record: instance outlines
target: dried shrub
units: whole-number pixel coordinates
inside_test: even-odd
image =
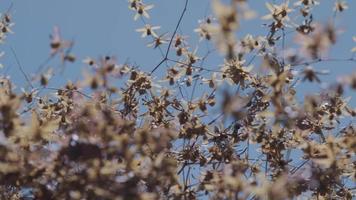
[[[31,79],[17,63],[30,88],[21,92],[16,91],[10,78],[2,75],[0,82],[0,199],[276,199],[308,198],[313,199],[353,199],[355,195],[356,166],[355,162],[356,140],[355,109],[350,105],[347,91],[356,90],[356,75],[347,75],[316,94],[305,95],[298,84],[322,84],[325,71],[318,71],[310,65],[326,62],[356,62],[354,55],[346,59],[325,57],[324,53],[338,41],[337,23],[323,25],[314,20],[313,8],[323,3],[316,0],[283,1],[279,4],[265,3],[270,13],[262,18],[268,33],[264,36],[253,36],[249,34],[241,38],[236,37],[242,22],[256,15],[245,0],[231,0],[228,5],[217,0],[212,1],[212,15],[200,21],[195,30],[200,37],[200,41],[196,47],[190,46],[189,37],[177,32],[189,7],[189,0],[184,0],[184,7],[174,30],[169,34],[159,34],[161,26],[150,25],[146,20],[151,20],[149,13],[154,6],[141,0],[129,0],[129,8],[134,14],[134,21],[142,18],[143,28],[136,29],[144,39],[149,38],[149,46],[162,53],[162,60],[148,72],[128,63],[120,64],[112,55],[96,59],[87,57],[83,62],[93,70],[84,74],[83,80],[60,87],[52,87],[50,80],[56,77],[54,71],[45,64],[39,67],[37,76]],[[73,43],[60,37],[59,28],[55,27],[51,38],[49,59],[59,57],[63,63],[78,61],[72,52]],[[10,8],[0,19],[0,42],[4,42],[13,25]],[[335,0],[334,17],[348,9],[346,1]],[[213,54],[222,55],[221,66],[209,67],[207,59]],[[199,45],[213,42],[217,49],[210,49],[204,54],[197,50]],[[294,50],[288,50],[285,45],[286,41],[295,41]],[[169,66],[161,75],[156,75],[163,65]]]

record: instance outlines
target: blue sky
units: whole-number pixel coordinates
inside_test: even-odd
[[[12,13],[15,24],[13,28],[14,34],[9,36],[6,44],[0,46],[6,53],[5,57],[0,60],[5,66],[5,70],[20,87],[26,82],[20,73],[9,47],[14,48],[17,55],[26,72],[30,74],[35,72],[37,68],[49,56],[49,37],[54,26],[60,26],[62,38],[75,40],[75,46],[73,52],[78,58],[77,63],[68,65],[65,73],[56,78],[62,83],[70,79],[80,79],[84,65],[81,61],[87,56],[97,58],[98,56],[111,55],[116,56],[119,63],[123,63],[128,59],[139,66],[144,70],[150,71],[161,59],[159,51],[145,47],[149,40],[142,39],[136,29],[142,27],[141,21],[133,21],[134,13],[128,9],[128,2],[124,0],[107,0],[103,1],[91,0],[63,0],[59,1],[49,0],[1,0],[0,12],[4,12],[13,1]],[[350,58],[350,48],[356,45],[351,39],[356,33],[356,26],[354,26],[356,1],[348,0],[349,10],[337,16],[336,25],[344,31],[339,37],[339,41],[328,55],[333,58]],[[147,21],[153,25],[161,25],[160,33],[167,32],[172,32],[184,4],[184,0],[147,0],[144,2],[155,4],[154,8],[150,11],[151,19]],[[193,44],[198,43],[198,36],[191,31],[197,27],[198,20],[211,13],[210,6],[210,0],[190,0],[187,12],[183,20],[180,31],[190,36],[189,41]],[[259,19],[268,12],[265,6],[265,1],[255,0],[250,2],[250,8],[257,10],[259,17],[254,20],[242,22],[238,35],[243,36],[247,33],[254,35],[264,35],[268,31],[261,25],[266,22]],[[322,77],[324,81],[334,81],[338,75],[351,73],[356,70],[356,63],[339,62],[335,63],[321,63],[313,65],[319,69],[330,69],[330,75]],[[334,0],[325,0],[315,11],[314,19],[326,23],[331,17]],[[311,92],[317,86],[311,85],[302,89]],[[208,61],[214,65],[223,61],[212,59]],[[48,64],[54,67],[58,66],[58,62],[52,62]],[[293,39],[289,38],[286,45],[292,45]],[[159,69],[157,76],[161,75],[164,69]]]

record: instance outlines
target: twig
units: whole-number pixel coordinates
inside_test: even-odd
[[[306,164],[309,160],[310,159],[306,160],[301,164],[297,167],[293,169],[292,169],[290,173],[293,174],[296,172]]]
[[[292,67],[301,66],[305,66],[316,63],[321,62],[356,62],[356,58],[350,58],[342,59],[332,58],[326,59],[318,58],[320,59],[315,59],[313,60],[300,63],[291,64]]]
[[[34,88],[34,87],[31,82],[29,78],[25,72],[19,60],[15,51],[11,45],[10,48],[14,56],[16,62],[21,72],[32,89]]]
[[[188,1],[190,0],[186,0],[185,2],[184,9],[183,9],[181,14],[174,31],[172,35],[168,46],[166,51],[165,56],[160,62],[158,65],[156,65],[150,73],[150,75],[156,71],[161,65],[161,64],[167,60],[170,49],[174,38],[181,23],[187,9]]]

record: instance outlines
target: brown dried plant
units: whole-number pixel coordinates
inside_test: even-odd
[[[149,44],[162,54],[162,59],[148,72],[128,63],[120,64],[112,55],[96,59],[87,57],[83,62],[94,72],[86,72],[82,81],[68,83],[61,87],[51,87],[50,78],[56,78],[52,71],[40,74],[31,80],[23,73],[32,88],[17,93],[10,78],[2,76],[0,80],[0,199],[128,199],[282,199],[354,199],[356,174],[356,109],[351,106],[349,97],[356,88],[356,75],[347,75],[317,93],[305,95],[298,84],[322,84],[325,72],[312,67],[318,63],[335,62],[356,62],[355,56],[346,59],[325,57],[325,52],[338,42],[338,26],[334,22],[323,26],[313,18],[313,8],[325,2],[314,0],[289,0],[266,4],[268,14],[262,18],[268,33],[264,36],[255,36],[248,34],[240,38],[236,34],[243,25],[243,21],[257,14],[249,8],[247,0],[230,0],[228,4],[218,0],[212,0],[212,15],[200,21],[195,30],[200,38],[198,46],[191,46],[189,34],[179,32],[189,5],[189,0],[182,1],[184,7],[172,33],[160,33],[161,26],[155,26],[148,22],[153,5],[142,0],[129,0],[128,7],[133,13],[135,23],[143,22],[137,31]],[[50,58],[59,56],[64,61],[77,62],[71,51],[74,42],[62,39],[56,26],[50,42]],[[0,42],[4,41],[13,24],[10,10],[0,16]],[[348,11],[347,1],[335,0],[334,17]],[[208,58],[215,54],[219,57],[221,66],[209,67]],[[213,42],[217,49],[209,49],[205,54],[198,50],[200,45]],[[285,48],[286,41],[295,42],[293,52]],[[42,72],[43,67],[47,67],[45,62],[37,72]]]

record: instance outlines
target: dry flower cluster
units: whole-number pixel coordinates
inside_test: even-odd
[[[189,37],[179,31],[189,4],[189,0],[181,1],[185,4],[174,30],[169,34],[159,34],[160,27],[149,23],[151,10],[154,6],[141,0],[129,0],[129,8],[133,13],[135,23],[142,23],[142,28],[136,29],[145,40],[149,39],[149,45],[162,53],[162,60],[148,72],[128,63],[120,64],[111,56],[95,59],[87,57],[83,62],[93,70],[84,75],[83,80],[57,88],[49,86],[55,75],[45,64],[38,69],[39,75],[32,78],[23,73],[31,89],[15,92],[10,77],[2,76],[0,82],[0,199],[128,199],[274,199],[354,199],[356,174],[356,109],[351,107],[345,91],[356,91],[356,74],[346,76],[317,93],[305,96],[300,101],[300,89],[296,85],[301,82],[321,83],[321,77],[326,72],[313,69],[312,64],[331,61],[356,62],[355,56],[345,59],[324,58],[325,52],[338,41],[338,32],[336,23],[322,25],[313,19],[313,8],[324,2],[316,0],[306,0],[282,1],[278,4],[266,3],[268,14],[261,18],[268,33],[264,36],[247,35],[241,38],[237,36],[241,22],[257,15],[248,5],[247,0],[230,0],[228,4],[216,0],[212,1],[212,15],[201,20],[194,31],[201,37],[198,45],[212,42],[223,57],[220,66],[208,68],[207,57],[216,53],[214,48],[203,54],[189,44]],[[71,52],[74,42],[63,39],[56,27],[51,38],[49,59],[57,56],[64,62],[76,62],[76,58]],[[10,10],[1,15],[0,30],[0,42],[4,41],[13,24]],[[335,0],[334,17],[348,11],[347,1]],[[295,51],[288,51],[284,41],[296,39]],[[157,71],[163,71],[166,66],[166,72],[161,76],[155,76]],[[118,79],[122,85],[114,84]]]

